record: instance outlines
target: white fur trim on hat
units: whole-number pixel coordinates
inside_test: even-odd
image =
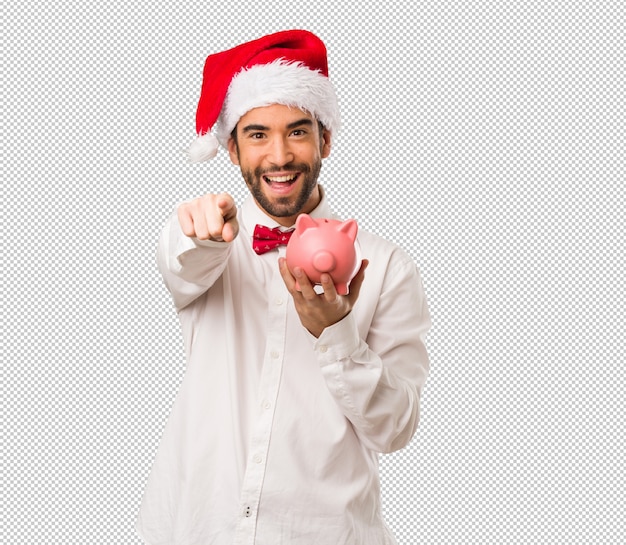
[[[219,146],[219,143],[216,137],[213,133],[209,132],[195,138],[187,150],[187,156],[189,161],[193,163],[208,161],[214,158],[217,154]]]
[[[340,117],[337,97],[333,86],[328,77],[317,71],[312,70],[303,64],[277,60],[268,64],[256,65],[241,71],[232,79],[217,124],[217,138],[225,148],[231,133],[241,117],[254,108],[278,104],[296,107],[308,112],[321,122],[331,133],[336,134],[340,125]]]

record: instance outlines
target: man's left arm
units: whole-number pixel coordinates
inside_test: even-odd
[[[311,287],[306,278],[298,278],[302,292],[294,292],[290,283],[290,275],[283,271],[283,277],[294,298],[303,325],[322,319],[324,304],[329,316],[334,315],[337,320],[318,329],[307,327],[314,337],[314,348],[328,388],[364,444],[376,452],[391,452],[407,446],[418,426],[420,397],[428,373],[429,363],[423,339],[430,328],[430,318],[419,273],[408,256],[395,253],[386,264],[374,264],[371,276],[364,284],[364,268],[357,274],[350,287],[350,296],[337,296],[332,285],[324,285],[324,294],[313,296],[307,289]],[[343,315],[336,310],[342,305],[350,307]],[[358,308],[352,311],[358,300]]]

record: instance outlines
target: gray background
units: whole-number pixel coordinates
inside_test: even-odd
[[[400,543],[623,543],[624,333],[624,81],[625,16],[623,2],[390,1],[377,8],[350,3],[122,1],[7,1],[2,7],[2,543],[139,543],[132,526],[156,447],[184,372],[184,353],[176,316],[156,270],[154,252],[159,230],[177,202],[209,191],[230,190],[240,203],[244,186],[223,152],[209,165],[189,166],[180,152],[190,143],[205,56],[275,30],[302,27],[318,33],[328,45],[331,75],[341,100],[344,126],[321,175],[336,211],[404,246],[420,266],[434,321],[428,344],[433,366],[423,399],[422,424],[409,448],[381,458],[385,514]]]

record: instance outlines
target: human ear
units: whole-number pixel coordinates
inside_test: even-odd
[[[331,149],[331,141],[332,135],[330,131],[324,128],[322,135],[321,158],[325,158],[329,156]]]
[[[230,137],[227,144],[228,150],[230,157],[231,162],[235,165],[239,165],[238,146],[236,140],[232,137]]]

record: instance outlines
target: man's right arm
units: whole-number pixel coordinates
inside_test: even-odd
[[[165,284],[172,295],[175,307],[179,311],[207,291],[222,274],[231,250],[231,243],[238,235],[237,209],[231,196],[227,194],[207,195],[179,205],[176,212],[167,222],[160,236],[157,254],[157,262]]]

